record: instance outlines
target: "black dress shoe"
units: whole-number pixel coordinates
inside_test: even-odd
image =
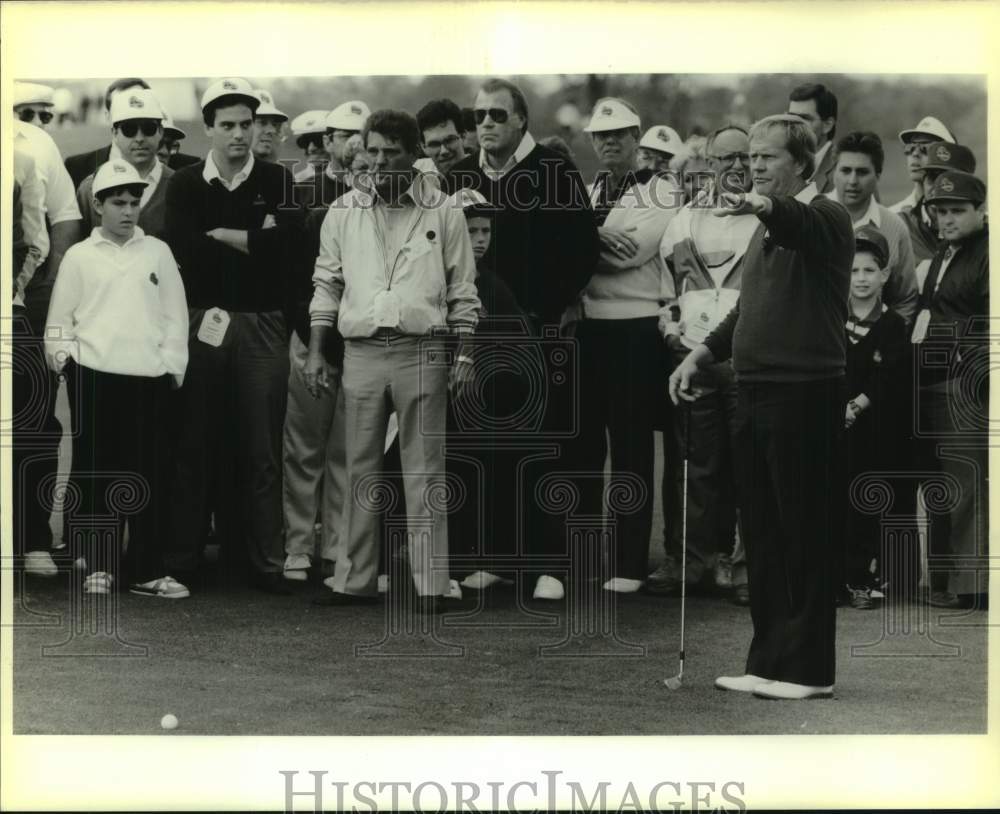
[[[336,607],[359,606],[363,605],[368,606],[380,604],[380,600],[377,596],[357,595],[331,591],[327,591],[312,600],[312,604],[320,606]]]
[[[288,583],[280,573],[263,573],[255,576],[252,582],[252,587],[263,592],[278,595],[291,595],[292,590]]]

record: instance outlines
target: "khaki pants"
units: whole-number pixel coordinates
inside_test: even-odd
[[[283,463],[284,479],[283,502],[285,525],[285,552],[289,555],[305,554],[311,558],[315,556],[314,526],[317,515],[321,511],[322,533],[320,552],[322,559],[336,562],[341,538],[346,477],[344,411],[344,394],[339,382],[319,399],[314,398],[306,388],[302,373],[308,351],[307,347],[293,332],[289,352],[288,403],[283,432]]]
[[[341,547],[334,582],[334,591],[359,595],[376,595],[380,546],[379,521],[387,499],[395,504],[399,496],[386,495],[387,488],[382,473],[385,438],[390,413],[395,409],[399,423],[399,438],[407,519],[409,561],[417,595],[446,595],[449,585],[444,443],[446,422],[448,368],[442,342],[416,337],[399,337],[346,341],[343,379],[348,493],[344,513],[345,538]]]

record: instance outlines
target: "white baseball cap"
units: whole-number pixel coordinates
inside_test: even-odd
[[[135,168],[125,160],[119,159],[112,159],[100,166],[95,174],[92,186],[92,192],[95,196],[100,192],[112,188],[136,185],[147,186],[149,182],[141,178]]]
[[[640,128],[640,117],[617,99],[602,99],[595,106],[588,124],[584,129],[585,132],[598,132],[623,129],[633,127]]]
[[[13,107],[29,104],[34,104],[53,105],[53,89],[48,86],[34,83],[20,82],[15,82],[13,89]]]
[[[225,78],[212,83],[202,95],[201,104],[202,111],[211,103],[223,96],[237,96],[255,112],[260,104],[260,99],[256,96],[250,83],[244,79],[238,78]]]
[[[902,143],[907,144],[915,135],[924,135],[933,137],[937,140],[944,141],[950,143],[956,143],[954,137],[940,120],[932,116],[928,116],[921,119],[919,123],[914,128],[901,131],[899,134],[899,138]]]
[[[325,110],[309,110],[295,117],[290,124],[290,128],[296,137],[320,133],[319,134],[325,133],[326,129],[325,121],[330,112]]]
[[[640,140],[639,147],[655,150],[673,155],[681,153],[684,148],[684,143],[677,131],[666,125],[657,125],[648,129]]]
[[[165,111],[163,111],[162,127],[165,133],[172,133],[177,140],[186,138],[186,133],[174,124],[171,116]]]
[[[164,115],[158,101],[152,91],[136,87],[115,94],[112,99],[110,111],[111,124],[115,124],[130,119],[151,119],[162,120]]]
[[[332,110],[326,118],[325,127],[329,129],[334,129],[350,131],[360,131],[370,114],[370,109],[363,101],[353,100],[342,104]]]
[[[260,105],[256,111],[256,116],[269,116],[279,118],[287,121],[288,117],[285,113],[276,108],[273,98],[269,91],[262,89],[255,89],[254,92],[260,101]]]

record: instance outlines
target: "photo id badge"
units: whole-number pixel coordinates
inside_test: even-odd
[[[230,322],[230,318],[227,312],[218,308],[211,308],[205,312],[197,334],[199,340],[213,347],[220,347],[224,339]]]
[[[374,300],[374,317],[377,328],[397,328],[400,320],[400,302],[394,291],[385,290],[378,293]]]
[[[929,325],[931,313],[929,309],[923,309],[918,314],[915,320],[911,340],[912,344],[920,344],[925,340]]]

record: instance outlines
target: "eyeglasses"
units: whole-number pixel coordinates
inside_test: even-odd
[[[35,119],[36,115],[42,124],[48,124],[54,118],[54,114],[49,111],[37,111],[33,108],[24,108],[18,114],[21,121],[30,123]]]
[[[134,138],[140,130],[145,137],[153,137],[160,131],[160,123],[154,120],[129,120],[118,123],[117,128],[126,138]]]
[[[903,146],[904,155],[909,156],[916,154],[923,156],[928,156],[928,145],[924,143],[910,143]]]
[[[460,140],[459,136],[455,135],[451,135],[439,141],[430,141],[425,143],[425,150],[432,152],[440,152],[442,148],[452,149],[457,145]]]
[[[494,123],[501,124],[506,123],[510,114],[505,110],[500,108],[478,109],[474,110],[475,121],[477,125],[483,123],[488,115]]]
[[[749,165],[749,153],[735,152],[734,153],[712,156],[710,157],[724,164],[731,164],[735,162],[737,158],[745,165]]]

